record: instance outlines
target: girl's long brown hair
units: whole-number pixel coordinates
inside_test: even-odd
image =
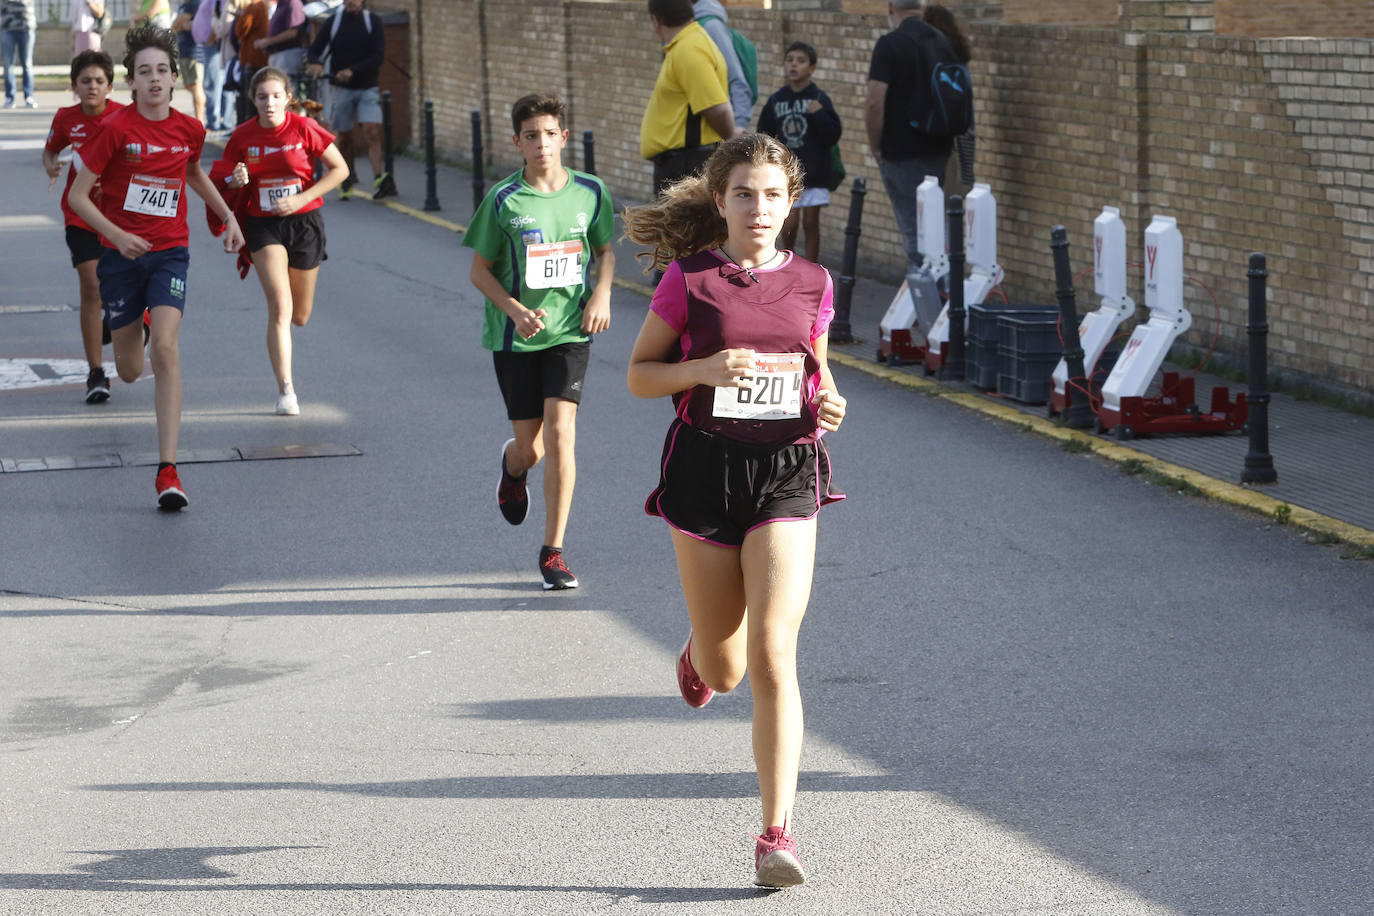
[[[726,194],[731,173],[737,165],[776,166],[785,174],[790,199],[795,201],[804,189],[801,165],[785,146],[767,135],[749,132],[723,142],[706,162],[701,173],[671,183],[658,198],[647,204],[626,208],[623,214],[626,236],[634,241],[652,247],[636,256],[650,260],[644,272],[665,268],[674,261],[725,242],[728,236],[726,223],[717,210],[712,193]]]

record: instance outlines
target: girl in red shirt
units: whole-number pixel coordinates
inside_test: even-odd
[[[226,145],[221,164],[234,163],[225,187],[245,190],[241,210],[247,214],[244,227],[246,244],[266,297],[268,309],[267,350],[278,388],[277,415],[299,415],[299,403],[293,386],[291,325],[304,326],[311,316],[319,265],[326,257],[324,224],[321,211],[324,195],[347,179],[348,168],[330,133],[310,118],[286,110],[291,98],[287,75],[270,66],[256,72],[249,90],[258,116],[238,126]],[[314,166],[318,158],[328,169],[318,182],[314,181]]]
[[[804,724],[796,670],[797,637],[810,595],[819,507],[842,496],[831,493],[828,455],[820,434],[838,429],[846,410],[827,365],[828,329],[833,314],[832,285],[825,269],[776,247],[779,234],[803,187],[801,167],[785,146],[762,134],[746,133],[720,144],[698,175],[672,183],[656,201],[624,212],[628,237],[651,247],[651,268],[666,269],[629,358],[628,387],[639,398],[673,397],[677,413],[665,440],[659,485],[650,496],[645,510],[668,521],[692,629],[676,665],[680,692],[694,708],[737,686],[748,670],[753,698],[753,744],[763,811],[763,829],[755,844],[755,884],[767,887],[787,887],[805,881],[791,826]]]
[[[101,50],[84,50],[71,63],[71,88],[79,100],[78,104],[58,109],[55,115],[42,155],[42,163],[50,179],[49,190],[55,187],[64,169],[58,153],[69,146],[76,154],[98,130],[103,119],[125,106],[108,99],[113,79],[113,60]],[[66,238],[73,266],[78,274],[80,293],[80,324],[84,350],[89,369],[85,402],[92,405],[107,400],[110,394],[109,381],[103,369],[102,310],[97,265],[102,250],[97,234],[71,210],[68,197],[77,172],[75,168],[69,170],[60,204],[64,217]]]

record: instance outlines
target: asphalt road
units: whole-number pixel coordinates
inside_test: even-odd
[[[182,449],[207,460],[288,447],[349,446],[357,455],[183,463],[191,508],[173,516],[155,511],[152,467],[133,462],[155,448],[151,379],[118,385],[107,405],[86,407],[79,384],[0,391],[0,459],[125,457],[131,466],[0,474],[0,913],[540,913],[1363,914],[1372,909],[1374,568],[1251,516],[1154,486],[1015,428],[842,367],[834,371],[851,413],[831,449],[848,501],[823,512],[815,588],[799,651],[808,730],[795,826],[810,879],[805,887],[767,896],[749,886],[758,808],[750,751],[748,687],[692,712],[678,698],[671,668],[687,624],[666,530],[642,514],[670,407],[627,394],[624,363],[647,302],[617,288],[611,330],[595,343],[579,425],[579,472],[566,556],[584,585],[571,593],[542,593],[536,568],[543,505],[519,529],[505,525],[494,506],[496,454],[508,431],[488,357],[479,347],[480,300],[467,284],[468,256],[452,233],[359,200],[325,207],[330,243],[314,319],[295,335],[300,418],[274,417],[262,298],[254,277],[240,281],[196,214],[182,351],[185,392]],[[35,148],[61,95],[44,93],[45,111],[0,114],[0,361],[79,359],[74,279]]]

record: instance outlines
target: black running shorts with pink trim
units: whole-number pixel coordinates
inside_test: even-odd
[[[772,446],[750,444],[697,430],[676,418],[668,430],[663,449],[660,482],[645,502],[646,514],[661,517],[676,529],[695,538],[721,546],[740,547],[749,531],[771,522],[811,519],[823,505],[846,498],[834,489],[826,446],[822,440],[800,444]]]

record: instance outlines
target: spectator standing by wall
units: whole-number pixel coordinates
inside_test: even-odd
[[[270,19],[270,11],[266,0],[255,0],[239,10],[234,25],[234,32],[238,50],[239,73],[236,115],[236,124],[240,124],[257,117],[250,87],[253,75],[257,70],[267,66],[268,56],[257,44],[258,40],[266,37]]]
[[[0,56],[3,60],[5,91],[4,108],[14,108],[16,101],[16,85],[11,67],[17,62],[22,69],[22,87],[25,105],[29,108],[37,108],[37,103],[34,97],[33,49],[36,36],[36,22],[34,0],[0,0]]]
[[[97,19],[105,15],[105,3],[101,0],[72,0],[70,12],[73,38],[73,57],[87,50],[97,51],[101,49],[101,35],[97,27]]]
[[[169,29],[173,20],[169,0],[136,0],[137,4],[131,18],[131,26],[136,27],[142,24],[150,23],[160,28]]]
[[[753,101],[754,93],[747,80],[732,39],[726,11],[719,0],[693,0],[694,18],[706,31],[726,62],[728,92],[736,126],[740,130],[748,130],[752,121]]]
[[[943,33],[948,40],[959,62],[967,66],[971,58],[971,49],[969,41],[950,9],[938,4],[928,4],[923,13],[923,20]],[[974,130],[971,124],[968,130],[954,139],[955,147],[958,157],[960,179],[965,185],[972,186],[975,180],[974,167]]]
[[[203,85],[204,58],[193,36],[192,25],[196,14],[203,0],[186,0],[179,5],[172,27],[177,36],[179,61],[183,85],[191,93],[195,117],[206,124],[206,96]]]
[[[694,174],[710,156],[718,142],[738,133],[727,87],[727,69],[724,59],[702,26],[695,22],[691,0],[649,0],[648,7],[652,27],[664,47],[664,59],[640,125],[640,155],[653,163],[654,193],[659,195],[670,182]]]
[[[201,0],[191,26],[191,34],[198,47],[202,62],[202,84],[206,99],[207,130],[216,132],[227,129],[228,114],[232,109],[232,102],[226,104],[224,89],[224,58],[220,49],[220,39],[215,35],[214,24],[216,17],[220,15],[224,0]]]
[[[868,76],[865,123],[871,153],[879,165],[885,188],[891,200],[897,224],[902,235],[910,269],[919,266],[923,260],[918,246],[916,188],[926,175],[935,175],[942,184],[953,140],[948,137],[929,137],[910,125],[909,104],[914,92],[928,92],[928,74],[918,73],[917,43],[932,33],[945,41],[940,33],[921,19],[925,0],[888,0],[888,19],[893,30],[879,38],[873,51]]]
[[[294,80],[302,68],[308,43],[308,24],[302,0],[279,0],[270,20],[267,37],[259,40],[259,46],[269,54],[268,65],[281,71]]]
[[[350,176],[341,188],[341,197],[347,197],[357,180],[353,165],[358,147],[365,147],[374,176],[374,197],[393,196],[397,193],[392,176],[384,170],[382,154],[382,117],[379,93],[380,70],[385,60],[385,35],[382,19],[364,8],[364,0],[344,0],[344,5],[322,25],[307,55],[307,73],[312,77],[322,75],[328,65],[330,89],[326,112],[330,128],[336,132],[338,145],[350,167]]]
[[[789,213],[780,233],[781,248],[794,251],[799,226],[805,226],[806,259],[815,262],[819,259],[819,208],[829,205],[831,180],[831,151],[840,139],[843,127],[829,96],[811,81],[818,60],[815,48],[804,42],[796,41],[787,48],[784,58],[785,84],[767,100],[760,114],[758,130],[782,141],[799,161],[804,173],[804,189]]]

